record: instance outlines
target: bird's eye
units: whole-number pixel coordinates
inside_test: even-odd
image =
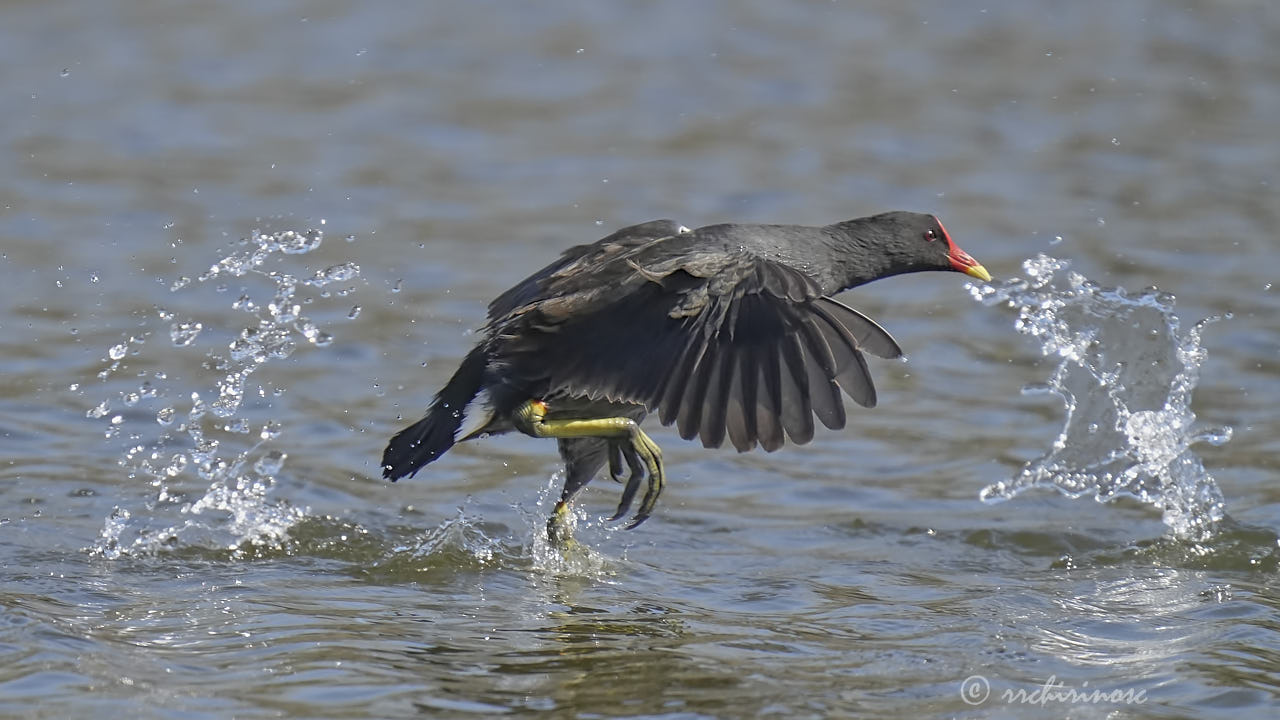
[[[927,241],[932,242],[937,239],[937,235],[934,230],[930,229],[924,233],[924,237]]]

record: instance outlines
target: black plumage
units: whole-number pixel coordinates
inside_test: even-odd
[[[432,404],[425,418],[392,438],[383,457],[384,476],[392,480],[412,474],[458,442],[481,433],[499,433],[516,427],[511,414],[529,399],[545,402],[548,420],[626,417],[638,422],[651,411],[686,439],[700,438],[705,447],[720,447],[726,439],[739,451],[781,448],[785,438],[802,445],[813,438],[815,417],[827,428],[841,429],[847,420],[841,390],[860,406],[873,407],[878,399],[863,353],[891,359],[902,355],[897,342],[875,322],[830,295],[889,275],[926,270],[956,270],[989,280],[985,270],[954,244],[934,215],[894,212],[821,227],[721,224],[689,231],[666,219],[625,228],[595,243],[569,248],[560,258],[492,300],[482,338]],[[567,501],[607,464],[619,479],[633,461],[601,438],[562,438],[559,445],[568,469],[563,499]],[[635,467],[619,514],[625,511],[639,479]]]

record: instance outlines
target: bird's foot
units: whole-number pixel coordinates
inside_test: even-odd
[[[559,500],[547,522],[547,534],[550,545],[555,548],[566,552],[575,550],[579,545],[573,537],[573,528],[575,524],[575,520],[567,502]]]
[[[611,520],[617,520],[623,517],[629,509],[643,479],[648,478],[646,491],[635,515],[626,527],[631,530],[649,517],[665,485],[665,474],[661,450],[634,420],[625,417],[561,420],[546,420],[548,408],[544,402],[531,399],[519,406],[512,414],[512,422],[518,430],[534,437],[545,438],[566,438],[589,437],[605,438],[610,441],[609,460],[611,476],[620,481],[623,476],[622,463],[626,464],[630,473],[617,510]],[[556,516],[554,515],[548,526],[549,535]]]
[[[665,485],[665,473],[661,450],[653,440],[637,426],[634,433],[624,441],[610,442],[610,473],[619,482],[622,476],[619,459],[627,463],[629,474],[617,509],[610,521],[621,519],[628,511],[643,479],[648,477],[648,486],[637,513],[626,527],[631,530],[649,517]]]

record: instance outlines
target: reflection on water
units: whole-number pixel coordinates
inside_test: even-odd
[[[1191,401],[1206,354],[1200,338],[1203,327],[1217,318],[1210,318],[1183,332],[1173,310],[1174,296],[1153,289],[1130,295],[1122,288],[1104,288],[1069,270],[1069,263],[1042,254],[1023,263],[1025,276],[993,285],[971,286],[972,296],[988,305],[1004,304],[1019,311],[1015,329],[1039,343],[1043,354],[1059,358],[1052,375],[1044,384],[1024,388],[1025,392],[1049,394],[1062,399],[1066,415],[1064,428],[1048,453],[1026,464],[1013,479],[988,486],[982,493],[983,500],[1001,502],[1031,487],[1052,487],[1073,498],[1090,494],[1101,503],[1123,495],[1136,498],[1163,510],[1165,523],[1179,538],[1206,539],[1223,516],[1223,494],[1190,447],[1199,442],[1222,444],[1231,438],[1231,428],[1195,428]]]

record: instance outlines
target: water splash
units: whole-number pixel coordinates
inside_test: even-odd
[[[1067,415],[1063,429],[1047,454],[1026,464],[1011,480],[991,484],[980,493],[984,502],[1004,501],[1031,487],[1053,488],[1070,497],[1092,496],[1101,503],[1125,495],[1158,507],[1174,536],[1194,540],[1207,539],[1225,513],[1222,492],[1191,447],[1199,441],[1219,445],[1231,439],[1231,427],[1197,428],[1190,404],[1206,354],[1200,343],[1203,327],[1221,318],[1207,318],[1185,331],[1173,311],[1175,296],[1151,288],[1132,295],[1121,288],[1104,288],[1069,270],[1069,263],[1041,254],[1023,263],[1025,277],[969,288],[974,298],[988,305],[1005,305],[1019,311],[1015,329],[1039,342],[1043,354],[1059,360],[1046,384],[1026,387],[1023,392],[1055,395],[1063,401]]]
[[[146,479],[152,490],[142,510],[119,507],[107,518],[99,539],[89,552],[109,558],[152,553],[176,546],[216,547],[240,554],[282,542],[287,532],[308,513],[271,496],[288,455],[272,446],[283,430],[280,422],[253,417],[264,408],[245,406],[256,394],[269,409],[265,385],[251,391],[246,381],[270,362],[288,358],[302,346],[326,347],[333,337],[301,312],[304,306],[322,310],[316,299],[349,294],[353,287],[331,292],[328,286],[357,280],[361,269],[351,261],[302,274],[287,271],[299,262],[291,257],[315,251],[323,241],[322,231],[255,233],[194,279],[183,277],[170,285],[171,293],[187,293],[209,283],[222,293],[231,278],[257,279],[258,293],[248,289],[229,306],[240,314],[216,313],[200,320],[157,306],[156,318],[179,356],[159,369],[137,373],[146,379],[137,387],[127,387],[85,412],[92,419],[105,418],[118,404],[134,410],[131,417],[149,419],[144,429],[126,425],[125,415],[110,416],[105,434],[107,438],[128,437],[120,462],[132,478]],[[110,347],[99,377],[105,381],[121,371],[152,331]],[[218,374],[212,385],[192,389],[169,373],[197,365]],[[139,416],[148,403],[159,406]]]
[[[612,572],[610,560],[594,548],[601,545],[601,540],[611,536],[623,527],[617,523],[610,523],[602,517],[592,517],[578,504],[570,505],[567,524],[576,541],[564,548],[553,545],[546,534],[547,520],[559,500],[563,481],[562,473],[558,471],[550,476],[537,497],[537,501],[532,508],[526,508],[522,502],[511,505],[517,511],[526,527],[525,535],[528,539],[524,549],[535,571],[552,576],[590,577],[600,581],[606,579]]]
[[[452,517],[446,517],[433,527],[399,526],[371,531],[355,526],[365,547],[354,551],[348,537],[353,527],[313,518],[305,519],[290,536],[290,543],[304,543],[297,551],[337,557],[352,563],[352,572],[362,577],[388,583],[432,582],[472,573],[515,571],[539,581],[582,580],[592,582],[609,582],[615,572],[615,563],[591,547],[590,540],[566,549],[551,546],[545,534],[546,516],[559,496],[560,476],[555,473],[539,495],[537,506],[530,509],[517,502],[512,505],[523,521],[512,527],[485,520],[474,511],[475,498],[469,496]],[[599,523],[583,522],[592,531]]]
[[[466,507],[459,507],[455,516],[443,519],[437,526],[418,531],[398,542],[378,548],[377,552],[359,564],[357,571],[361,576],[387,582],[426,581],[437,575],[451,576],[461,572],[472,572],[517,565],[519,548],[504,539],[502,529],[489,526],[478,516],[469,513]]]

